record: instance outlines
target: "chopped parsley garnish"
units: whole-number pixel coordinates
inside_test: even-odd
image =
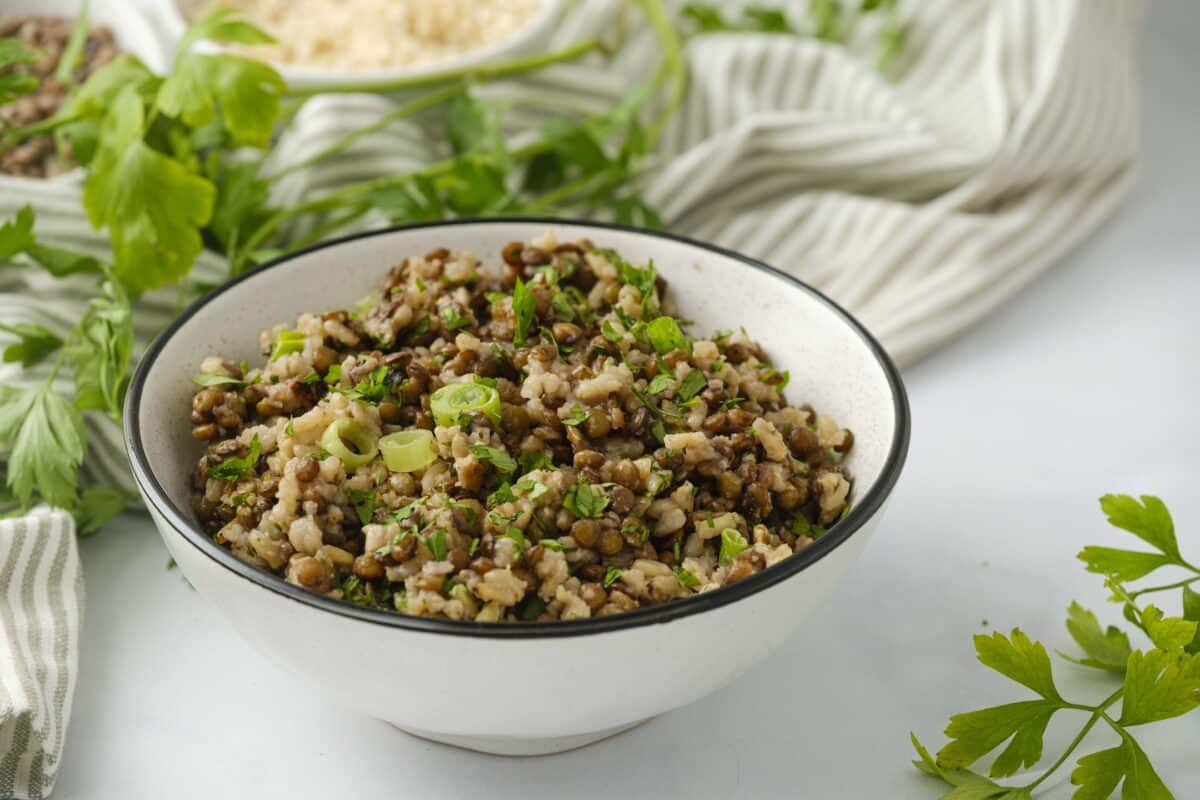
[[[256,433],[249,446],[248,452],[245,457],[232,457],[215,466],[210,466],[208,470],[209,477],[227,480],[234,480],[239,479],[253,472],[261,456],[261,444]]]
[[[491,463],[497,470],[503,473],[514,473],[517,468],[517,463],[505,449],[481,445],[473,445],[468,449],[477,459]]]
[[[472,319],[469,314],[464,313],[455,305],[447,305],[441,309],[440,316],[447,330],[452,331],[468,327],[472,324]]]
[[[474,537],[471,541],[468,548],[468,555],[474,557],[478,551],[481,541],[480,537]]]
[[[602,323],[601,328],[601,332],[604,338],[610,342],[617,343],[623,338],[621,333],[615,328],[610,321],[606,319]]]
[[[740,396],[735,396],[735,397],[724,399],[721,404],[723,409],[730,410],[737,407],[741,403],[745,401],[745,398]]]
[[[509,482],[505,481],[487,497],[486,504],[489,508],[494,507],[506,502],[514,502],[517,498]]]
[[[619,281],[637,288],[644,301],[652,300],[655,291],[656,271],[651,261],[645,267],[639,268],[625,261],[615,254],[611,254],[609,259],[617,261],[619,268]]]
[[[524,478],[517,483],[514,488],[525,492],[528,500],[532,501],[536,500],[548,492],[549,488],[543,483],[529,478]]]
[[[201,373],[192,376],[192,382],[202,387],[233,386],[239,387],[247,385],[247,381],[223,374],[209,373]]]
[[[707,378],[700,370],[693,369],[686,375],[681,383],[676,395],[676,400],[681,403],[688,402],[698,395],[701,391],[707,387]]]
[[[604,588],[610,588],[616,581],[620,579],[622,571],[618,566],[609,566],[606,571],[602,584]]]
[[[674,376],[668,372],[661,372],[648,383],[646,390],[647,394],[652,395],[659,394],[669,388],[674,380]]]
[[[342,375],[342,369],[340,364],[332,364],[324,377],[324,382],[328,385],[335,385],[340,382]]]
[[[544,548],[559,552],[563,552],[565,549],[563,544],[559,540],[552,538],[544,538],[537,543]]]
[[[300,380],[305,384],[313,384],[321,381],[321,376],[314,370],[312,370]]]
[[[536,309],[536,302],[530,289],[519,277],[515,284],[512,296],[512,307],[516,322],[513,339],[514,343],[519,346],[524,344],[531,327]]]
[[[422,317],[417,322],[410,332],[413,337],[421,336],[429,332],[432,324],[431,319],[428,315]]]
[[[690,351],[688,339],[683,333],[675,319],[669,316],[661,316],[649,323],[646,328],[646,334],[650,343],[658,353],[665,354],[677,350]]]
[[[413,502],[408,505],[401,508],[392,513],[390,517],[391,521],[398,523],[403,522],[411,518],[416,509],[417,503]]]
[[[430,551],[435,561],[444,561],[448,552],[448,546],[446,540],[446,532],[442,529],[437,529],[422,538],[422,541]]]
[[[283,431],[286,436],[293,436],[295,432],[294,422],[294,418],[290,418],[285,426]]]
[[[489,291],[484,294],[485,299],[492,304],[499,303],[508,297],[508,295],[502,292],[494,291]]]
[[[803,513],[797,512],[793,517],[790,523],[789,527],[792,532],[798,536],[807,536],[813,539],[819,538],[827,532],[826,529],[811,522],[808,519]]]
[[[530,621],[534,620],[544,612],[546,608],[546,604],[544,600],[536,594],[532,594],[523,600],[516,608],[518,618],[524,621]]]
[[[370,523],[375,511],[377,500],[376,490],[358,489],[351,488],[347,492],[348,498],[361,524],[366,525]]]
[[[638,538],[643,542],[648,541],[650,534],[650,528],[641,522],[636,520],[628,520],[621,530],[621,534]]]
[[[378,404],[386,395],[388,391],[387,380],[389,372],[388,367],[380,366],[371,372],[366,379],[360,381],[351,389],[341,392],[349,399],[374,404]]]
[[[570,415],[562,420],[563,424],[569,426],[577,426],[587,421],[591,415],[591,412],[584,410],[580,404],[576,403],[573,407]]]
[[[596,518],[600,517],[608,506],[610,501],[607,495],[600,489],[582,480],[581,480],[565,492],[562,505],[578,519]]]
[[[500,538],[507,538],[512,540],[516,545],[520,553],[528,548],[528,541],[524,533],[521,529],[514,527],[508,526]]]
[[[520,454],[519,461],[522,472],[529,472],[535,470],[542,469],[553,468],[553,462],[549,455],[542,451],[528,451]]]

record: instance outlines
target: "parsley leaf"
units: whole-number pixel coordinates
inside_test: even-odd
[[[1132,651],[1128,637],[1124,632],[1114,626],[1102,629],[1094,613],[1073,602],[1069,608],[1067,626],[1070,635],[1087,655],[1085,659],[1076,659],[1063,655],[1067,659],[1084,666],[1124,673],[1129,656]]]
[[[991,636],[981,634],[974,637],[977,655],[980,662],[1015,681],[1031,689],[1044,698],[1061,701],[1061,697],[1054,684],[1051,665],[1044,647],[1039,643],[1031,641],[1020,629],[1014,629],[1010,639],[997,631]]]
[[[261,444],[256,433],[251,440],[246,457],[231,457],[217,465],[208,467],[208,475],[213,478],[228,480],[237,480],[253,472],[261,456]]]
[[[1200,623],[1200,593],[1196,592],[1189,586],[1184,586],[1182,602],[1184,619]],[[1200,628],[1198,628],[1196,635],[1186,648],[1190,654],[1200,654]]]
[[[423,542],[430,551],[435,561],[444,561],[448,553],[448,545],[446,539],[446,532],[442,529],[438,529],[421,538]]]
[[[661,393],[670,387],[674,380],[674,376],[670,373],[660,372],[647,384],[646,392],[649,396]]]
[[[146,122],[143,102],[134,87],[128,87],[117,96],[101,126],[100,143],[84,188],[83,199],[88,218],[94,228],[109,227],[116,275],[134,293],[158,287],[184,276],[204,247],[199,228],[210,220],[216,191],[210,182],[190,172],[184,165],[152,149],[143,141]]]
[[[1177,617],[1166,617],[1160,609],[1155,606],[1151,605],[1142,612],[1141,619],[1146,632],[1157,648],[1167,651],[1181,650],[1192,642],[1197,633],[1198,626],[1196,622]]]
[[[192,25],[180,42],[173,70],[158,90],[156,105],[166,116],[179,118],[194,129],[213,121],[220,108],[220,120],[235,144],[264,147],[268,144],[280,111],[280,95],[285,87],[284,81],[274,69],[262,62],[225,53],[217,55],[188,52],[193,43],[201,38],[223,43],[258,44],[269,43],[274,40],[261,30],[243,21],[232,19],[232,11],[219,8]]]
[[[1010,744],[995,760],[990,771],[991,777],[1008,777],[1024,766],[1031,767],[1041,760],[1045,730],[1054,714],[1061,706],[1056,702],[1044,700],[1033,700],[1008,704],[952,716],[945,733],[952,740],[937,755],[937,762],[946,768],[967,767],[1011,738]]]
[[[577,426],[587,421],[591,417],[591,412],[582,408],[580,404],[575,403],[569,416],[561,420],[563,424],[569,426]]]
[[[470,326],[473,321],[470,315],[465,313],[456,305],[451,304],[442,308],[440,312],[440,316],[448,331],[453,331],[458,330]]]
[[[39,53],[27,47],[15,38],[0,38],[0,105],[7,104],[19,96],[33,92],[39,87],[39,81],[36,76],[24,71],[5,69],[15,65],[35,63],[39,58]]]
[[[1127,550],[1096,546],[1088,546],[1082,549],[1077,557],[1086,564],[1087,571],[1110,576],[1121,582],[1137,580],[1160,568],[1172,564],[1171,559],[1161,554]]]
[[[568,489],[563,498],[563,506],[578,519],[597,518],[601,516],[611,501],[603,491],[580,479],[575,485]]]
[[[1133,534],[1178,562],[1180,556],[1172,519],[1170,514],[1162,500],[1154,496],[1142,495],[1140,504],[1130,495],[1107,495],[1101,498],[1101,507],[1111,524]]]
[[[101,295],[91,300],[79,324],[68,341],[65,352],[67,359],[75,368],[76,406],[83,410],[99,410],[107,412],[112,419],[120,421],[126,389],[130,378],[129,369],[134,343],[132,313],[129,298],[117,282],[108,280],[103,286]]]
[[[228,375],[217,373],[199,373],[191,377],[192,382],[199,386],[209,388],[207,387],[229,386],[240,387],[245,385],[245,381]],[[307,380],[303,382],[312,382]]]
[[[706,376],[699,370],[693,369],[686,375],[681,383],[676,395],[677,402],[684,403],[690,400],[699,394],[703,389],[707,388],[708,382]]]
[[[81,536],[86,536],[96,532],[112,517],[124,510],[130,499],[126,492],[116,488],[102,485],[93,485],[85,488],[81,492],[78,505],[74,511],[78,531]]]
[[[17,341],[4,348],[3,361],[7,363],[19,362],[25,369],[43,361],[62,346],[62,340],[51,331],[40,325],[25,323],[16,323],[8,324],[0,323],[0,330],[17,337]]]
[[[609,565],[607,568],[602,582],[603,588],[609,588],[621,578],[622,569],[618,567]]]
[[[1122,712],[1119,722],[1123,725],[1136,725],[1168,719],[1188,713],[1200,705],[1200,656],[1154,649],[1146,652],[1135,651],[1130,657],[1125,679]]]
[[[384,399],[388,391],[387,379],[389,374],[388,366],[380,366],[371,372],[368,377],[360,381],[351,389],[340,392],[349,399],[373,404],[377,404]]]
[[[664,355],[676,350],[690,351],[690,346],[687,338],[682,332],[676,320],[668,315],[656,318],[646,326],[646,334],[650,343],[657,352]]]
[[[86,442],[82,419],[70,402],[52,390],[49,381],[38,387],[23,389],[0,385],[0,441],[10,449],[6,467],[7,484],[23,509],[31,506],[35,493],[50,505],[65,508],[72,508],[76,502],[77,472],[83,458]]]
[[[1124,780],[1122,796],[1126,800],[1168,800],[1173,797],[1151,765],[1145,753],[1134,739],[1126,734],[1119,746],[1091,754],[1080,759],[1077,768],[1071,773],[1071,783],[1080,787],[1073,796],[1074,800],[1107,800]]]
[[[533,321],[536,308],[536,302],[529,288],[519,277],[515,284],[512,297],[512,307],[516,322],[513,339],[514,344],[520,346],[524,344]]]
[[[377,494],[375,490],[350,488],[347,492],[348,498],[361,524],[365,526],[371,522],[377,505]]]
[[[471,445],[469,451],[481,461],[489,462],[499,471],[503,473],[513,473],[517,468],[517,463],[505,449],[483,445]]]

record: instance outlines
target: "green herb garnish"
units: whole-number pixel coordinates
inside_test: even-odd
[[[573,407],[570,415],[562,420],[563,424],[569,426],[577,426],[587,421],[591,415],[591,412],[584,409],[577,402]]]
[[[347,491],[348,498],[361,524],[366,525],[370,523],[375,511],[377,503],[377,494],[375,490],[358,489],[352,488]]]
[[[234,480],[239,479],[253,472],[261,456],[261,445],[257,433],[252,438],[246,457],[231,457],[217,465],[209,467],[208,472],[209,477],[227,480]]]
[[[512,307],[516,323],[514,330],[513,341],[515,345],[520,346],[524,344],[532,325],[536,308],[536,302],[529,287],[518,277],[515,284],[512,296]]]
[[[483,445],[471,445],[469,451],[481,461],[490,462],[500,473],[513,473],[517,468],[517,463],[505,449]]]
[[[611,587],[615,582],[621,578],[622,569],[616,566],[609,566],[606,570],[602,585],[606,589]]]
[[[1074,602],[1068,611],[1067,630],[1086,655],[1068,660],[1116,676],[1121,682],[1118,688],[1096,704],[1065,699],[1056,684],[1046,648],[1016,628],[1009,634],[976,635],[974,642],[979,662],[1032,691],[1035,698],[954,715],[945,731],[950,740],[934,757],[912,736],[919,769],[957,788],[949,796],[987,800],[1027,800],[1075,753],[1093,727],[1102,723],[1120,738],[1115,746],[1079,757],[1070,776],[1077,800],[1106,800],[1120,787],[1123,800],[1171,800],[1174,796],[1165,785],[1131,731],[1135,727],[1188,714],[1200,705],[1200,597],[1191,587],[1200,581],[1200,570],[1181,556],[1171,516],[1159,498],[1107,495],[1100,502],[1110,522],[1152,546],[1154,552],[1088,546],[1078,555],[1090,571],[1105,574],[1112,601],[1122,604],[1125,618],[1144,634],[1150,646],[1133,651],[1127,634],[1113,625],[1104,630],[1093,613]],[[1011,787],[994,781],[1037,766],[1042,761],[1044,733],[1051,720],[1066,711],[1088,714],[1080,732],[1056,761],[1032,780]],[[1142,595],[1179,589],[1183,591],[1183,617],[1168,617],[1155,605],[1138,605]],[[1187,580],[1133,590],[1124,585],[1168,565],[1192,574]],[[1007,745],[993,761],[987,777],[968,768],[1008,741]]]
[[[562,505],[578,519],[599,518],[608,506],[610,501],[607,495],[599,488],[592,485],[581,479],[565,493]]]

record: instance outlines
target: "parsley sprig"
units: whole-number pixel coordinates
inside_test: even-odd
[[[1076,800],[1106,800],[1120,787],[1122,800],[1169,800],[1173,797],[1130,729],[1179,716],[1200,708],[1200,594],[1192,587],[1200,583],[1200,570],[1181,555],[1172,518],[1162,500],[1152,496],[1106,495],[1100,504],[1110,523],[1149,544],[1153,551],[1087,546],[1078,555],[1089,571],[1105,575],[1111,601],[1121,604],[1125,618],[1150,641],[1147,649],[1133,650],[1127,633],[1113,625],[1103,629],[1094,613],[1074,602],[1068,611],[1067,631],[1086,655],[1082,659],[1063,655],[1066,660],[1120,677],[1121,685],[1096,704],[1066,700],[1056,685],[1049,656],[1043,644],[1030,640],[1021,630],[974,637],[979,662],[1032,691],[1036,698],[954,715],[945,731],[950,741],[934,756],[912,735],[919,758],[914,765],[953,787],[943,800],[1026,800],[1070,759],[1096,725],[1108,726],[1119,738],[1118,745],[1079,757],[1070,776]],[[1062,711],[1086,714],[1082,727],[1066,749],[1031,782],[1014,786],[996,782],[1042,762],[1044,733],[1051,720]],[[1167,616],[1158,606],[1137,604],[1142,595],[1182,590],[1182,617]],[[1186,579],[1135,589],[1125,585],[1168,566],[1190,573]],[[969,768],[1007,742],[985,776]]]

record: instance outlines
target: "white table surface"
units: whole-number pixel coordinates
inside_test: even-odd
[[[1145,90],[1144,159],[1140,181],[1122,212],[1083,247],[994,318],[906,373],[915,419],[910,459],[886,519],[863,559],[827,605],[783,649],[729,688],[614,739],[564,755],[520,761],[489,757],[428,743],[316,699],[241,640],[167,563],[167,554],[148,520],[133,515],[82,546],[88,589],[81,676],[56,800],[119,798],[515,797],[935,798],[940,788],[908,767],[910,728],[936,748],[947,714],[1025,696],[974,662],[969,637],[978,631],[1019,625],[1052,646],[1068,647],[1063,610],[1073,598],[1102,608],[1105,591],[1073,559],[1084,543],[1122,541],[1104,523],[1095,500],[1106,491],[1159,493],[1174,509],[1185,553],[1200,554],[1200,405],[1200,161],[1195,153],[1200,137],[1200,12],[1190,0],[1159,0],[1151,10],[1141,52]],[[1200,714],[1145,729],[1142,742],[1179,799],[1200,797]],[[1108,693],[1104,682],[1061,664],[1062,687],[1085,698]]]

